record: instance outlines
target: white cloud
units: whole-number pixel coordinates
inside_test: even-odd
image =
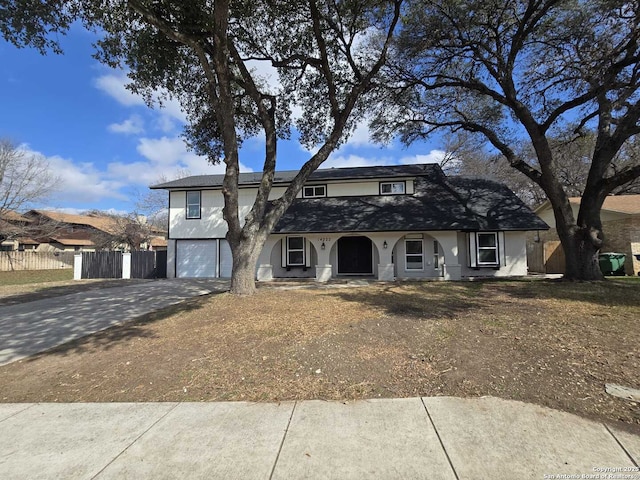
[[[119,176],[126,178],[128,182],[148,185],[156,182],[159,177],[163,175],[171,179],[177,170],[188,170],[192,175],[211,174],[224,174],[225,166],[222,162],[216,165],[211,165],[206,157],[198,155],[188,150],[184,140],[179,137],[168,137],[164,136],[160,138],[140,138],[137,149],[138,153],[149,161],[130,164],[114,163],[109,164],[109,173],[114,176]],[[249,172],[253,170],[240,162],[240,171]]]
[[[156,128],[164,133],[172,133],[175,129],[175,124],[171,117],[167,115],[162,115],[156,120],[155,124]]]
[[[143,96],[133,93],[125,87],[130,81],[125,72],[119,71],[114,71],[116,72],[103,75],[94,80],[94,86],[114,99],[120,104],[126,107],[147,106]],[[165,90],[158,90],[152,96],[154,103],[158,107],[153,110],[161,119],[168,116],[170,120],[160,120],[161,129],[165,131],[171,119],[176,120],[182,123],[186,123],[186,116],[182,109],[180,104],[177,99],[169,97]]]
[[[137,149],[138,153],[152,162],[159,164],[174,164],[180,161],[180,159],[186,152],[186,146],[183,140],[178,137],[164,137],[154,139],[150,138],[140,138]]]
[[[114,133],[131,134],[139,134],[144,132],[144,121],[139,115],[133,114],[127,119],[121,123],[113,123],[108,126],[108,130]]]
[[[60,203],[90,203],[97,202],[107,199],[127,200],[127,196],[119,191],[126,185],[122,180],[107,177],[90,163],[77,163],[72,160],[56,155],[47,157],[39,152],[28,149],[28,153],[41,156],[48,162],[52,173],[59,179],[54,199]]]
[[[368,125],[368,120],[359,123],[349,137],[343,148],[347,146],[355,147],[362,146],[368,146],[373,144],[372,139],[371,141]]]
[[[418,154],[410,156],[406,156],[399,159],[399,164],[414,164],[435,163],[439,163],[445,158],[446,152],[442,150],[435,149],[426,154]]]
[[[387,165],[395,163],[390,158],[386,157],[377,158],[369,157],[365,157],[357,155],[349,155],[345,156],[341,155],[330,156],[328,160],[324,162],[320,168],[338,168],[353,167],[372,166]]]
[[[439,163],[446,156],[444,151],[435,149],[426,154],[419,154],[398,158],[389,155],[377,156],[367,156],[355,154],[344,155],[338,151],[331,155],[327,161],[322,164],[321,168],[338,168],[387,165],[399,165],[433,163]]]
[[[130,91],[125,86],[129,81],[125,74],[121,74],[117,75],[113,74],[108,74],[98,77],[95,81],[95,85],[97,88],[110,96],[123,106],[138,106],[145,105],[145,101],[141,96]]]

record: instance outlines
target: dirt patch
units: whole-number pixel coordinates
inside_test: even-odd
[[[227,294],[210,295],[149,316],[136,323],[106,331],[23,361],[0,367],[0,400],[4,402],[70,401],[174,401],[332,399],[450,395],[455,396],[488,395],[531,402],[622,425],[640,433],[640,405],[607,395],[604,390],[605,382],[640,388],[640,282],[605,282],[601,284],[578,284],[540,281],[506,282],[390,284],[348,289],[307,289],[285,290],[262,288],[251,298],[237,298]]]

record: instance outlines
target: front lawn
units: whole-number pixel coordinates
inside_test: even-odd
[[[640,388],[640,282],[611,280],[600,283],[575,283],[539,280],[470,282],[394,283],[355,288],[281,290],[266,286],[251,298],[238,298],[225,294],[207,296],[153,315],[134,324],[112,329],[37,356],[0,368],[0,400],[6,402],[91,401],[199,401],[232,400],[271,401],[298,399],[341,399],[448,395],[459,396],[489,395],[527,401],[640,429],[640,410],[638,404],[609,396],[604,391],[605,382]]]
[[[0,272],[0,286],[6,286],[30,284],[66,281],[69,281],[73,279],[73,268],[67,269],[43,270],[16,271]]]

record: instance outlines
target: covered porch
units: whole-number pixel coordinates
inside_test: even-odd
[[[274,234],[269,237],[259,258],[257,269],[257,281],[270,281],[277,278],[312,278],[319,282],[325,282],[337,278],[362,277],[374,278],[381,281],[410,278],[457,280],[461,279],[461,267],[459,259],[458,234],[454,231],[427,231],[423,232],[386,232]]]

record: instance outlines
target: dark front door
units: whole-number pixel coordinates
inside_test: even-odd
[[[338,240],[338,274],[352,274],[369,275],[373,273],[372,262],[372,243],[369,238],[362,236],[354,237],[343,237]]]

